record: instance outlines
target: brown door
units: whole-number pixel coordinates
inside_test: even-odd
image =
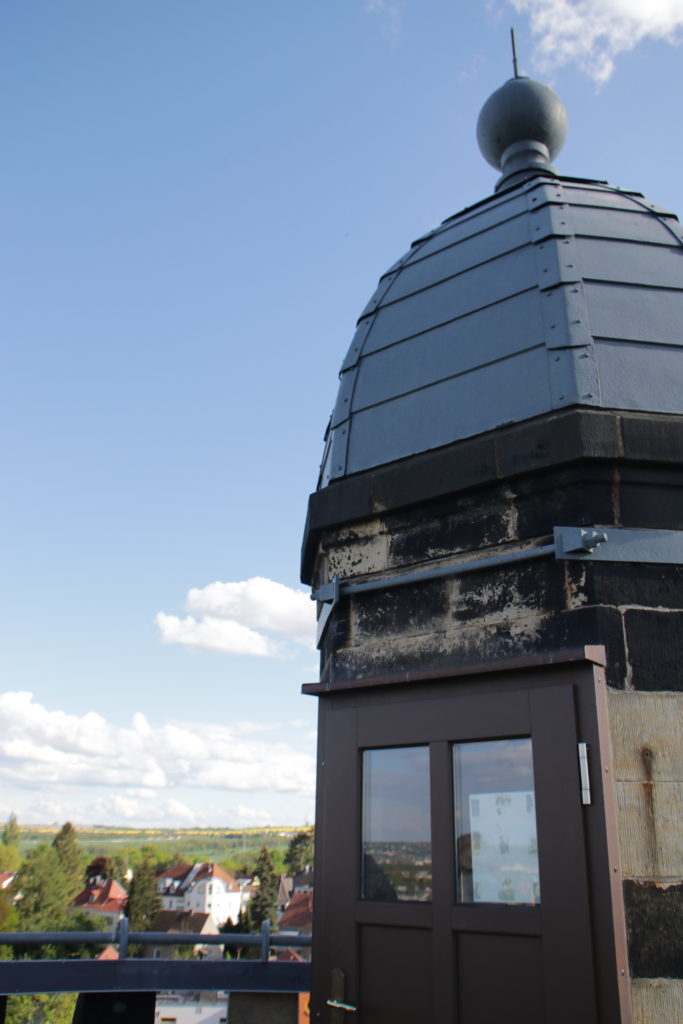
[[[336,694],[321,699],[321,761],[317,826],[316,909],[312,1021],[355,1024],[495,1024],[595,1024],[597,1017],[587,869],[577,747],[578,740],[573,686],[566,684],[536,688],[462,693],[456,686],[425,687],[424,698],[414,690]]]

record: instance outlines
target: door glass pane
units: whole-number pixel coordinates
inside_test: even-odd
[[[430,901],[432,885],[429,768],[429,750],[427,746],[368,750],[363,753],[362,864],[362,899],[394,901]]]
[[[540,891],[531,738],[524,738],[455,744],[453,750],[457,893],[458,902],[536,905],[540,903]]]

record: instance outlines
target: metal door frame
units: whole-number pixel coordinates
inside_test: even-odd
[[[327,731],[333,725],[336,740],[360,749],[355,716],[364,711],[370,718],[385,717],[390,745],[401,745],[400,735],[390,730],[393,704],[444,699],[495,697],[503,719],[509,695],[520,690],[529,691],[531,707],[562,718],[567,692],[572,695],[578,738],[589,746],[592,803],[582,808],[587,886],[590,903],[589,931],[597,999],[597,1020],[602,1024],[628,1024],[632,1021],[625,923],[611,763],[603,648],[592,647],[546,655],[509,659],[484,665],[304,686],[304,692],[320,697],[317,812],[316,817],[316,894],[314,917],[312,1004],[314,1021],[327,1022],[323,996],[329,988],[329,969],[348,942],[355,943],[356,921],[344,912],[351,900],[355,905],[359,895],[359,861],[332,879],[326,879],[327,850],[334,834],[327,821],[328,812],[345,820],[358,820],[359,793],[348,778],[334,778],[326,763]],[[415,904],[411,909],[417,927],[420,921],[442,934],[451,933],[455,915],[463,926],[468,914],[501,914],[496,908],[457,907],[452,899],[448,907]],[[548,956],[554,965],[553,982],[558,991],[571,989],[574,952],[587,925],[576,925]],[[452,849],[451,824],[433,805],[434,857],[448,857]],[[564,768],[562,785],[579,785],[578,757]],[[388,903],[380,916],[388,924],[406,914]],[[443,960],[451,954],[449,943],[434,943],[435,959]],[[358,923],[364,918],[377,920],[376,904],[371,912],[359,909]],[[445,743],[440,754],[433,746],[431,758],[448,757]],[[543,731],[535,729],[535,742],[543,743]],[[438,1004],[449,1004],[448,992],[443,992]],[[521,927],[524,910],[515,908]],[[550,750],[540,757],[553,756]]]

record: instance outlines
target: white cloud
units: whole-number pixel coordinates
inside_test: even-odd
[[[547,73],[559,66],[575,61],[583,71],[599,82],[605,82],[613,72],[615,59],[619,54],[630,50],[647,37],[677,44],[681,41],[683,25],[683,0],[573,0],[508,0],[516,10],[529,16],[532,33],[536,40],[534,59],[540,70]]]
[[[45,708],[27,692],[0,693],[0,780],[19,789],[39,791],[41,805],[51,821],[60,818],[58,802],[48,808],[42,791],[48,786],[63,793],[70,788],[115,788],[120,791],[101,806],[102,815],[109,807],[118,817],[133,818],[140,813],[141,801],[146,804],[145,816],[149,819],[149,805],[157,795],[157,805],[174,820],[188,820],[195,811],[174,802],[170,792],[176,789],[194,792],[205,789],[246,793],[288,793],[309,798],[314,790],[314,757],[284,742],[270,743],[250,738],[251,726],[242,732],[239,723],[233,726],[199,722],[169,723],[159,726],[148,723],[143,715],[134,714],[132,728],[114,726],[90,712],[80,716]],[[87,731],[93,726],[98,743],[91,742]],[[92,804],[92,814],[99,814],[98,805]]]
[[[234,810],[233,817],[237,825],[244,827],[257,827],[271,824],[273,819],[269,812],[258,810],[243,805],[238,805]]]
[[[255,577],[238,582],[214,582],[202,588],[193,588],[188,591],[186,603],[188,610],[197,614],[181,618],[161,612],[156,614],[156,622],[163,642],[181,644],[212,651],[268,657],[287,657],[288,649],[283,640],[310,648],[314,647],[315,625],[315,608],[307,593],[263,577]],[[270,633],[278,635],[280,639],[274,639]]]
[[[155,618],[163,642],[197,647],[206,650],[225,653],[264,656],[275,656],[277,652],[276,646],[264,636],[233,621],[220,619],[210,616],[198,620],[191,616],[183,618],[159,612]]]

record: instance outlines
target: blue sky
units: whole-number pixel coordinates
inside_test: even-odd
[[[509,26],[515,24],[522,70],[553,84],[568,108],[571,130],[556,165],[562,172],[641,189],[655,202],[683,212],[680,180],[683,0],[652,2],[646,12],[629,0],[527,0],[457,3],[452,0],[256,0],[248,4],[230,0],[5,0],[0,11],[2,151],[2,500],[3,577],[0,649],[0,816],[16,810],[21,820],[187,825],[297,824],[313,818],[315,703],[299,694],[301,683],[315,678],[317,657],[310,641],[314,606],[298,592],[299,549],[308,492],[313,489],[340,365],[356,322],[380,275],[422,232],[491,192],[497,176],[477,152],[474,126],[484,99],[510,75]]]

